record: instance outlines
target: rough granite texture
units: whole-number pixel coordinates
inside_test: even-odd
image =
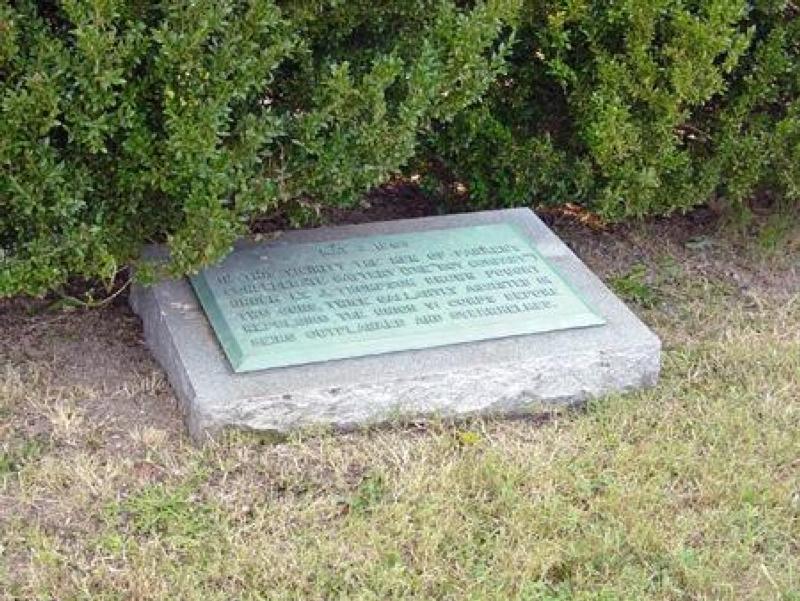
[[[237,374],[233,373],[187,279],[166,281],[152,287],[135,287],[130,298],[134,310],[143,320],[147,343],[163,368],[181,402],[192,438],[199,442],[227,427],[283,432],[313,425],[327,425],[345,429],[398,417],[430,416],[455,417],[481,413],[521,414],[546,404],[570,404],[605,395],[655,385],[660,369],[660,340],[528,209],[505,210],[286,232],[281,241],[300,242],[330,241],[344,238],[503,222],[521,223],[533,238],[539,251],[606,321],[606,325],[474,342]]]

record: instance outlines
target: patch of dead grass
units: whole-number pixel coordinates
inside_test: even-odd
[[[245,434],[235,434],[199,450],[177,435],[177,419],[144,414],[162,401],[169,416],[171,401],[157,370],[134,352],[136,369],[114,371],[114,377],[64,382],[42,356],[9,360],[0,373],[0,599],[221,599],[328,600],[441,599],[578,601],[746,599],[800,600],[800,300],[789,270],[782,286],[773,286],[776,279],[725,275],[720,265],[680,255],[680,269],[665,270],[662,252],[635,255],[625,246],[601,271],[611,275],[643,261],[660,302],[639,311],[665,340],[663,377],[655,390],[595,402],[581,410],[554,412],[545,420],[480,420],[373,429],[341,435],[299,433],[276,445]]]

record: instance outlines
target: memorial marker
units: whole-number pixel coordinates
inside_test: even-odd
[[[604,324],[548,264],[514,224],[502,223],[401,234],[370,236],[333,242],[297,244],[276,242],[266,250],[259,246],[234,253],[218,267],[213,267],[192,278],[192,283],[235,372],[247,371],[540,332]]]
[[[165,370],[185,410],[189,429],[196,440],[227,426],[279,431],[315,424],[349,427],[398,415],[462,416],[480,412],[521,413],[543,403],[566,403],[654,384],[659,372],[661,342],[526,208],[289,232],[268,243],[243,243],[223,262],[187,280],[165,281],[151,288],[135,287],[130,301],[143,320],[148,343]]]

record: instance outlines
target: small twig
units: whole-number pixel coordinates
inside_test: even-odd
[[[779,586],[767,569],[766,565],[761,564],[760,568],[770,584],[771,584],[776,591],[780,592],[781,590]]]
[[[129,287],[132,282],[132,276],[129,276],[123,284],[112,294],[99,301],[87,301],[79,299],[79,298],[64,294],[58,291],[58,294],[63,300],[71,302],[85,308],[90,308],[94,309],[103,307],[110,303],[120,295],[125,290]]]

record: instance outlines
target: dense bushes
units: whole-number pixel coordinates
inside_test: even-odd
[[[410,165],[464,180],[477,206],[570,201],[591,204],[612,218],[667,212],[697,204],[716,194],[736,203],[761,188],[778,191],[788,201],[800,201],[800,17],[795,4],[773,0],[629,0],[614,3],[584,0],[396,0],[204,0],[155,3],[141,0],[20,1],[0,4],[0,297],[17,293],[39,294],[77,275],[108,280],[136,257],[142,242],[166,238],[172,250],[172,273],[183,273],[222,256],[255,216],[282,211],[294,214],[310,202],[346,203]]]
[[[533,198],[545,202],[575,202],[592,205],[612,220],[689,208],[717,196],[734,205],[755,192],[776,191],[788,202],[800,203],[800,8],[794,3],[775,0],[630,0],[619,2],[580,0],[526,1],[508,71],[491,91],[485,103],[472,107],[431,138],[429,153],[457,179],[467,182],[472,202],[487,206],[527,203]]]
[[[0,4],[0,110],[0,296],[18,293],[38,294],[76,275],[109,279],[134,257],[143,242],[166,234],[173,254],[171,271],[181,273],[222,256],[254,215],[292,207],[311,198],[340,204],[398,171],[414,153],[418,134],[434,120],[445,122],[482,95],[502,70],[511,19],[517,14],[516,0],[488,0],[460,8],[449,0],[409,0],[386,2],[319,0],[206,0],[167,2],[132,0],[66,0],[45,2],[24,1]]]

